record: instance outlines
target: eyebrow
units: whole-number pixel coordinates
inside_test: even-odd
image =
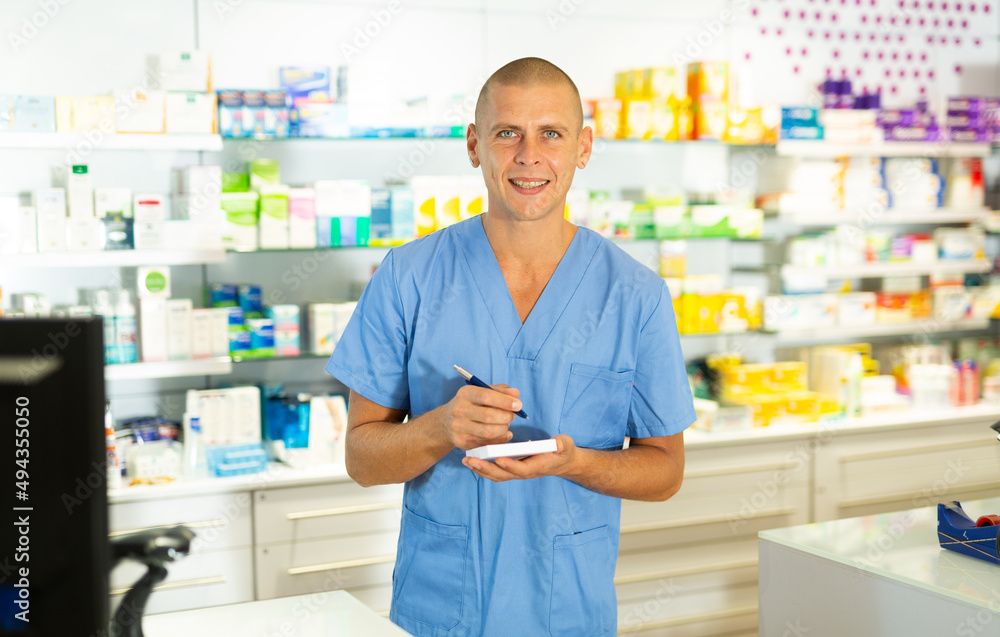
[[[569,128],[567,126],[553,122],[543,122],[536,127],[542,130],[551,130],[565,134],[569,132]],[[503,130],[511,130],[517,132],[523,132],[523,127],[512,124],[506,124],[501,122],[493,126],[490,131],[492,135]]]

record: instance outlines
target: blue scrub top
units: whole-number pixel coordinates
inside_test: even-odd
[[[490,384],[507,384],[518,389],[529,420],[517,418],[510,424],[516,441],[542,439],[561,433],[571,436],[578,446],[599,449],[621,448],[625,437],[671,436],[684,430],[696,420],[669,294],[663,279],[590,229],[580,228],[523,326],[479,217],[474,217],[390,251],[374,274],[325,370],[363,397],[385,407],[408,410],[412,419],[451,400],[465,381],[452,369],[457,363]],[[416,635],[613,635],[616,631],[616,598],[613,579],[618,549],[621,502],[556,476],[496,483],[481,478],[460,463],[465,451],[455,449],[422,475],[405,484],[401,529],[394,573],[391,620]]]

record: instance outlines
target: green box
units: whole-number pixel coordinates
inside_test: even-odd
[[[249,191],[250,187],[250,183],[249,174],[242,172],[222,172],[222,193],[244,193]]]

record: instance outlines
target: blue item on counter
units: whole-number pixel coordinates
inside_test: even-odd
[[[246,443],[242,444],[207,445],[205,451],[209,474],[219,477],[226,477],[266,471],[267,455],[261,443]]]

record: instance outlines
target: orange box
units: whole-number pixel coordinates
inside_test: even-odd
[[[728,103],[729,71],[728,62],[703,62],[691,62],[687,68],[687,96],[696,102],[707,98],[724,103]]]
[[[728,122],[728,107],[725,101],[703,98],[693,102],[693,123],[692,138],[698,140],[712,140],[723,141],[726,137]]]
[[[911,321],[913,319],[912,308],[912,293],[902,293],[876,292],[876,320],[881,323],[898,323]]]
[[[592,100],[592,108],[595,125],[594,133],[596,137],[603,138],[615,138],[619,132],[622,109],[622,100],[615,98],[602,98],[604,99]]]

